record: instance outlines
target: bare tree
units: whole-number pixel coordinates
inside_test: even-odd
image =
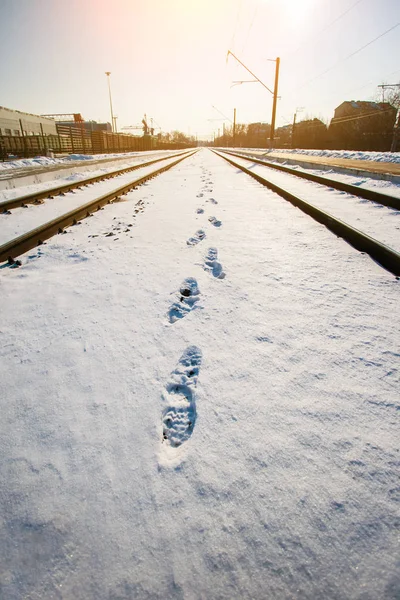
[[[381,90],[375,94],[376,102],[382,102],[383,100],[398,109],[400,109],[400,82],[397,84],[392,84],[394,85],[383,89],[383,94]],[[387,84],[381,84],[384,85],[389,85]]]

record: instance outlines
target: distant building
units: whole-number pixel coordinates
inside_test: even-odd
[[[295,124],[294,130],[292,132],[292,147],[296,148],[313,149],[322,149],[326,148],[327,140],[327,126],[319,119],[315,118],[313,119],[304,120]]]
[[[4,107],[0,107],[0,135],[12,136],[33,135],[43,134],[48,135],[52,134],[57,135],[56,126],[55,122],[51,119],[47,118],[41,116],[10,109]]]
[[[110,123],[106,122],[107,123],[99,123],[95,121],[83,121],[79,122],[73,121],[56,121],[57,125],[63,126],[74,127],[79,127],[91,132],[92,131],[101,131],[112,132],[112,128]]]
[[[267,148],[269,144],[269,139],[271,131],[271,127],[269,123],[255,122],[257,123],[250,123],[247,127],[246,141],[245,144],[247,147],[262,148]]]
[[[288,125],[282,126],[276,129],[275,130],[275,147],[284,148],[291,147],[292,139],[292,127],[293,129],[292,123]]]
[[[390,103],[361,101],[345,101],[335,109],[334,117],[331,122],[329,128],[330,147],[347,150],[368,150],[383,151],[390,150],[397,110]]]

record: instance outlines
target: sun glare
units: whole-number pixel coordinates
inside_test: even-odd
[[[277,6],[285,18],[294,19],[300,19],[302,20],[307,18],[309,14],[311,8],[316,5],[316,0],[278,0],[274,6]],[[272,1],[270,0],[263,0],[264,4]]]

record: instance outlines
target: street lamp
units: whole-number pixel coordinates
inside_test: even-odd
[[[105,72],[105,73],[107,77],[109,93],[110,107],[111,114],[111,118],[112,132],[114,132],[114,119],[112,106],[111,89],[110,84],[110,80],[109,75],[110,77],[111,72]]]

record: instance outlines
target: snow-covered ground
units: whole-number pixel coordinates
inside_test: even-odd
[[[356,176],[352,174],[347,174],[343,172],[339,172],[334,168],[322,171],[321,170],[304,168],[299,165],[290,164],[289,167],[294,170],[318,175],[318,176],[339,181],[362,188],[375,190],[382,193],[397,197],[400,197],[400,183],[396,183],[387,179],[380,179],[377,175],[373,178],[366,176]],[[399,177],[394,176],[393,179],[397,178],[400,181]]]
[[[322,170],[302,167],[298,164],[287,164],[285,160],[282,164],[287,166],[291,169],[296,171],[313,174],[330,179],[344,182],[362,188],[375,190],[393,196],[400,197],[400,184],[395,181],[390,181],[387,177],[383,178],[379,177],[379,173],[369,177],[366,172],[363,176],[346,173],[347,169],[342,170],[334,167]],[[235,151],[248,157],[253,156],[259,160],[264,160],[268,162],[276,162],[273,158],[264,153],[261,155],[256,152],[251,152],[235,150]],[[397,176],[393,176],[393,180],[400,178]]]
[[[144,155],[151,156],[151,155],[160,152],[158,151],[148,151],[144,152],[138,152],[116,153],[90,155],[82,154],[69,154],[68,156],[51,158],[50,157],[40,156],[29,158],[18,159],[0,162],[0,170],[8,170],[42,166],[58,166],[71,165],[85,161],[91,162],[92,161],[106,160],[114,158],[130,158],[139,157]]]
[[[360,151],[338,150],[299,149],[282,149],[276,148],[272,150],[261,150],[258,148],[253,149],[245,149],[259,152],[267,155],[272,152],[290,154],[297,154],[322,157],[358,160],[379,162],[400,163],[400,152],[384,152]],[[236,150],[245,150],[240,148],[236,148]]]
[[[1,212],[1,201],[0,205],[0,244],[4,244],[25,233],[80,206],[129,183],[130,182],[145,176],[162,166],[166,166],[176,160],[176,156],[162,162],[119,175],[111,179],[102,181],[79,190],[74,190],[63,196],[58,196],[48,199],[39,205],[31,204],[15,208],[10,211]],[[31,192],[46,189],[46,183],[34,186],[29,186]],[[81,173],[65,178],[65,183],[80,180]],[[113,168],[102,170],[99,174],[113,170]],[[12,197],[9,191],[7,196]]]
[[[389,208],[380,204],[361,198],[299,178],[294,175],[288,174],[235,156],[229,158],[242,165],[261,176],[312,204],[349,224],[394,249],[400,252],[400,210]],[[391,183],[390,190],[395,190],[400,198],[400,186]],[[363,179],[359,177],[360,187]],[[388,193],[387,186],[383,192]]]
[[[400,592],[398,552],[399,514],[398,390],[399,338],[395,317],[398,311],[399,281],[297,209],[205,149],[127,196],[127,201],[110,206],[22,257],[22,268],[0,268],[1,302],[0,396],[1,402],[0,591],[5,600],[53,598],[85,600],[160,599],[397,599]]]
[[[100,160],[77,160],[70,163],[60,164],[53,166],[41,166],[36,168],[32,165],[26,168],[17,168],[6,171],[0,171],[0,199],[12,198],[26,194],[40,188],[34,187],[39,184],[43,184],[42,188],[50,188],[71,178],[73,180],[93,176],[93,175],[120,169],[137,163],[146,162],[178,153],[173,151],[152,151],[150,152],[133,153],[130,157],[126,156],[122,156],[111,158],[107,157]]]

